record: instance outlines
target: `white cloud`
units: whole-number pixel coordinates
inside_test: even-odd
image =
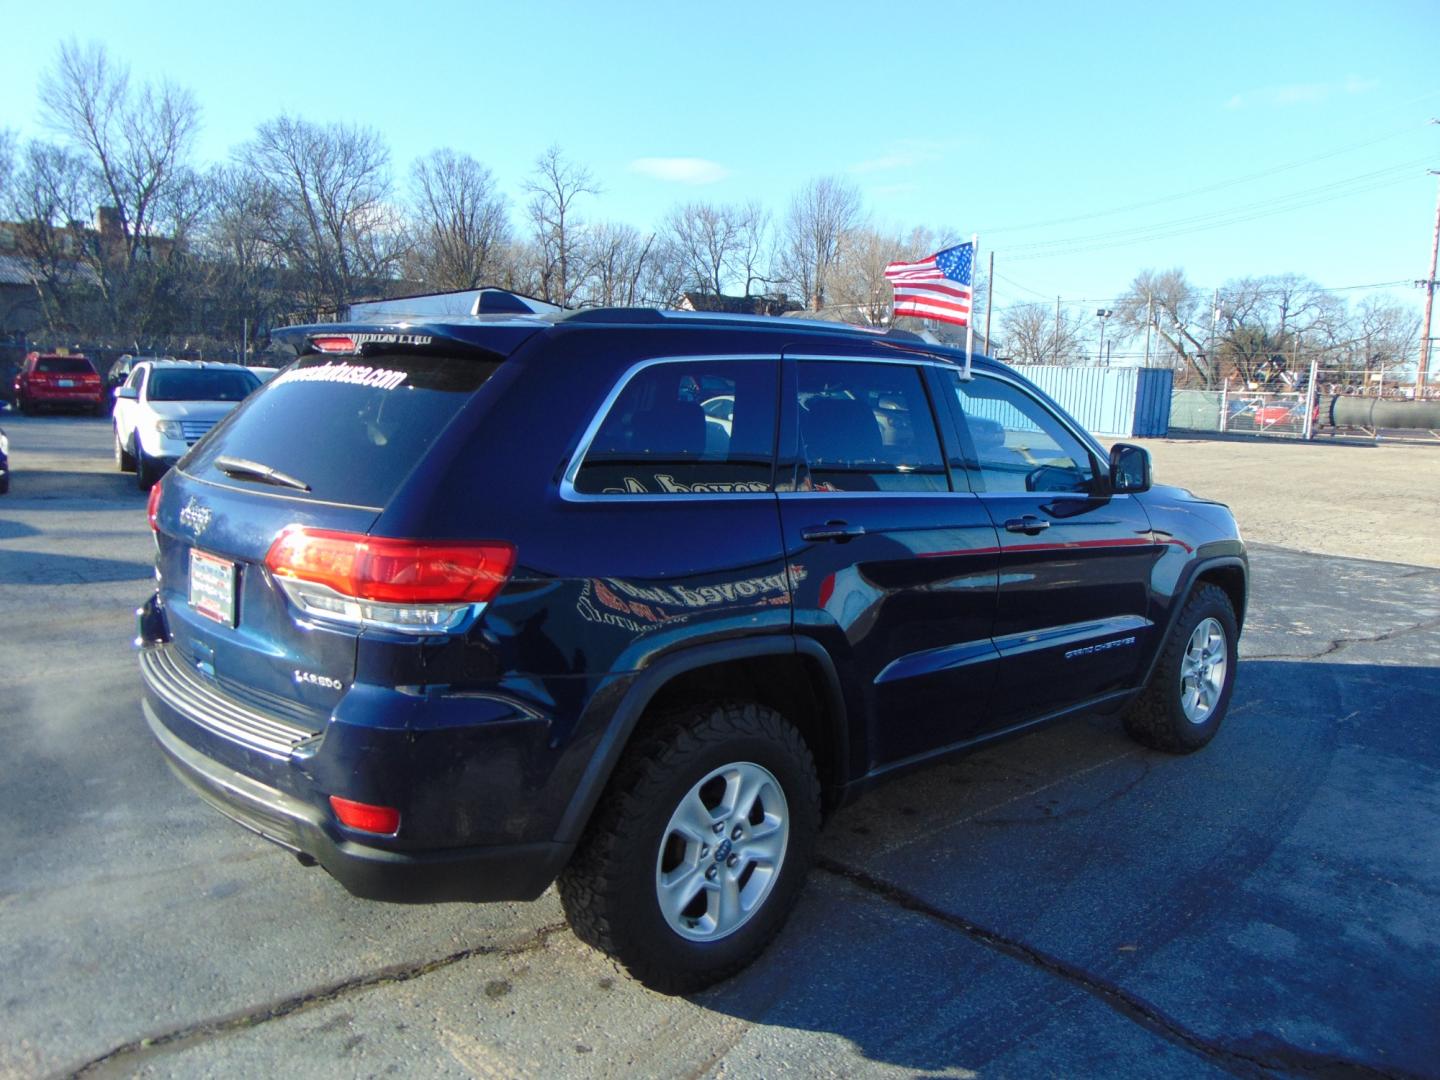
[[[1226,109],[1241,109],[1253,106],[1285,107],[1321,104],[1337,96],[1364,94],[1378,89],[1380,80],[1352,75],[1339,82],[1297,83],[1257,89],[1234,95],[1224,103]]]
[[[885,152],[875,157],[852,164],[845,170],[853,174],[863,174],[911,168],[941,159],[948,148],[959,144],[919,139],[900,139],[891,143]]]
[[[919,190],[919,185],[913,182],[902,182],[892,184],[876,186],[868,189],[870,194],[878,197],[882,197],[913,194]]]
[[[726,179],[732,171],[716,162],[707,159],[690,157],[652,157],[635,159],[628,167],[630,171],[668,182],[696,185],[712,184]]]

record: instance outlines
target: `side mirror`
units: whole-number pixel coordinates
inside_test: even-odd
[[[1150,455],[1145,448],[1132,444],[1116,443],[1110,451],[1110,486],[1113,493],[1139,493],[1148,490],[1152,484]]]
[[[115,395],[117,399],[138,400],[138,391],[135,387],[123,386],[118,388]]]

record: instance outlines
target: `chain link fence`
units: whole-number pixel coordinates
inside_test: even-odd
[[[1172,393],[1170,427],[1174,429],[1201,432],[1258,434],[1303,437],[1307,434],[1305,419],[1310,395],[1299,391],[1240,391],[1223,388],[1219,390],[1177,390]],[[1313,412],[1313,403],[1308,411]]]
[[[1414,405],[1414,379],[1381,370],[1323,367],[1316,363],[1297,377],[1287,375],[1254,388],[1232,379],[1218,389],[1180,388],[1172,393],[1170,427],[1177,431],[1248,434],[1311,439],[1317,434],[1359,434],[1373,436],[1389,425],[1380,418],[1388,417],[1402,429],[1428,429],[1428,419],[1417,414],[1426,407]],[[1375,417],[1369,424],[1344,419],[1362,415]],[[1365,410],[1347,406],[1366,404]]]

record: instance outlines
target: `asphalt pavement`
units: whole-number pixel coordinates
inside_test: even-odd
[[[393,906],[355,900],[324,875],[227,822],[180,787],[152,746],[140,714],[131,612],[150,589],[152,546],[140,491],[110,463],[106,420],[4,415],[16,476],[0,510],[0,952],[0,1076],[858,1076],[1440,1076],[1440,570],[1254,548],[1253,599],[1230,717],[1209,749],[1185,758],[1147,751],[1128,741],[1115,718],[1085,717],[895,781],[839,813],[823,833],[820,863],[789,927],[756,966],[694,998],[667,998],[642,989],[568,933],[553,891],[533,904]]]

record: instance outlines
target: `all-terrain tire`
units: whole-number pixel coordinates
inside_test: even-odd
[[[636,738],[619,764],[558,886],[564,910],[577,937],[613,957],[644,985],[665,993],[690,993],[732,976],[753,961],[778,933],[802,891],[820,825],[820,791],[812,752],[800,733],[776,711],[754,703],[717,702],[670,712]],[[773,800],[787,819],[783,852],[759,898],[734,928],[723,933],[717,918],[713,939],[704,939],[705,930],[682,933],[676,923],[689,918],[663,912],[659,897],[664,860],[672,858],[675,816],[728,769],[735,775],[769,776],[784,796]],[[726,856],[745,851],[743,838],[732,849],[727,837],[744,831],[747,822],[742,815],[723,820],[724,807],[713,811],[724,828],[702,851],[697,841],[690,852],[699,873],[727,872]],[[695,895],[704,902],[724,886],[704,887]],[[739,882],[753,881],[742,864],[733,873]]]
[[[1124,711],[1123,722],[1128,735],[1145,746],[1172,753],[1190,753],[1203,747],[1214,737],[1222,722],[1233,691],[1238,659],[1238,627],[1233,605],[1225,592],[1215,585],[1203,585],[1191,595],[1172,629],[1146,688]]]

